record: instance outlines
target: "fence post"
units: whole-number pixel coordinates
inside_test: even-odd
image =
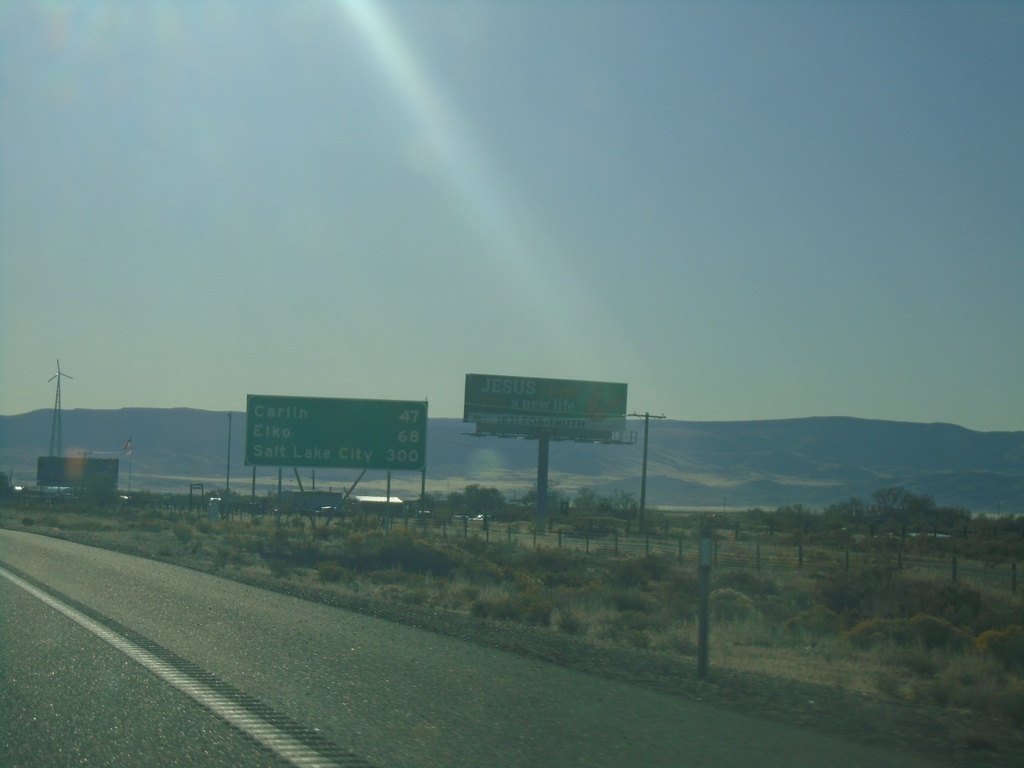
[[[507,526],[507,540],[510,545],[512,541],[512,528],[511,524]]]
[[[562,532],[560,529],[558,532],[558,549],[560,550],[562,547]]]
[[[902,549],[898,551],[898,570],[901,571],[903,570],[903,551]]]
[[[698,663],[697,676],[700,681],[706,679],[708,668],[708,651],[710,600],[710,576],[712,561],[712,541],[708,531],[702,530],[700,536],[698,564],[699,590]]]

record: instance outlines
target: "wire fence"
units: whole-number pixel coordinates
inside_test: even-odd
[[[1018,593],[1018,567],[1016,562],[986,563],[953,555],[941,557],[910,554],[902,550],[889,551],[841,549],[818,546],[766,544],[717,538],[714,542],[713,567],[717,569],[746,569],[755,571],[800,573],[810,576],[876,567],[980,587]],[[561,531],[542,533],[512,525],[485,524],[478,521],[459,521],[453,524],[427,525],[411,519],[393,521],[398,525],[445,538],[477,538],[535,548],[554,548],[598,557],[631,558],[652,555],[670,556],[682,564],[697,567],[698,543],[697,538],[654,534],[632,535],[617,533],[581,533]]]

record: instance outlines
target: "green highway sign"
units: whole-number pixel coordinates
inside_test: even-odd
[[[410,401],[247,395],[245,461],[247,465],[380,469],[393,470],[421,470],[425,467],[427,415],[427,402]]]

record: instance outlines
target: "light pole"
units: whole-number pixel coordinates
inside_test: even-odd
[[[644,417],[644,434],[641,491],[639,507],[639,529],[642,534],[645,529],[645,520],[644,520],[646,500],[646,487],[648,455],[649,422],[651,418],[660,419],[667,418],[663,415],[657,416],[653,416],[649,413],[645,412],[644,414],[634,413],[630,414],[631,417]]]

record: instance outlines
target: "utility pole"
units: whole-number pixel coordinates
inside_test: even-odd
[[[639,529],[642,534],[645,530],[646,481],[647,477],[648,452],[649,422],[651,418],[660,419],[665,419],[665,415],[655,415],[653,416],[649,413],[640,414],[635,412],[628,415],[632,417],[643,417],[645,423],[643,449],[641,490],[639,509]]]
[[[223,506],[227,514],[228,520],[232,518],[229,510],[230,496],[230,478],[231,456],[232,419],[232,414],[229,410],[228,415],[228,431],[227,450],[226,473],[226,479],[225,496],[223,500]]]

